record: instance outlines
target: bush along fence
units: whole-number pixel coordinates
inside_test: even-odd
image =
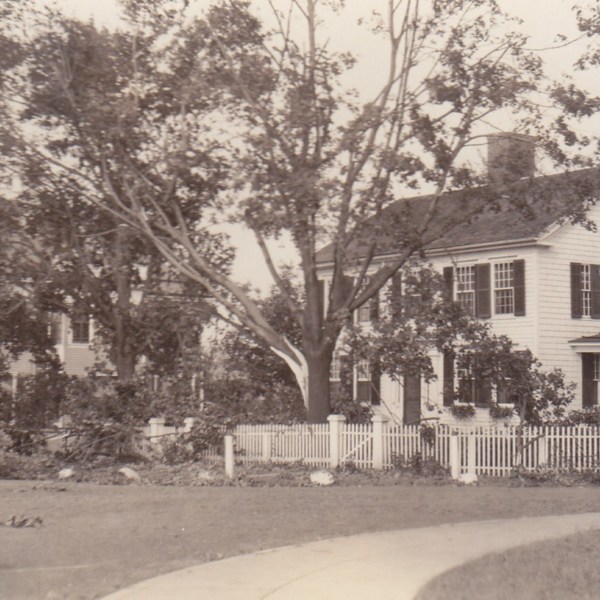
[[[236,460],[243,462],[301,462],[314,466],[334,468],[350,463],[359,468],[387,469],[409,465],[416,459],[434,461],[448,470],[455,479],[464,474],[496,476],[508,476],[517,468],[585,471],[600,470],[600,428],[593,426],[525,427],[520,434],[518,427],[509,425],[466,428],[439,424],[422,426],[391,424],[383,416],[375,415],[370,423],[357,424],[347,423],[344,416],[330,415],[327,424],[271,425],[239,425],[233,431]]]

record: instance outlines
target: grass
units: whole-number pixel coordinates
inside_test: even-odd
[[[573,535],[559,540],[540,542],[521,547],[504,553],[492,554],[447,572],[429,583],[419,594],[417,600],[506,600],[532,599],[539,600],[594,600],[598,598],[598,563],[600,559],[600,530]]]
[[[597,488],[513,487],[398,486],[315,487],[217,487],[109,486],[79,483],[0,481],[0,522],[15,514],[43,518],[43,526],[38,528],[0,528],[0,591],[3,599],[26,599],[95,598],[145,578],[206,561],[261,549],[350,534],[483,519],[593,511],[597,509]]]

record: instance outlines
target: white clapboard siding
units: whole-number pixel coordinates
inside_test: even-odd
[[[560,367],[565,374],[565,380],[580,383],[581,377],[581,365],[579,356],[568,344],[569,340],[584,336],[597,334],[600,330],[600,320],[584,317],[575,319],[571,317],[571,294],[570,263],[600,264],[600,234],[589,230],[580,225],[566,224],[549,236],[546,241],[548,246],[539,248],[537,283],[538,287],[538,351],[537,356],[545,367]],[[587,216],[600,225],[600,205],[591,208]],[[581,385],[576,388],[576,407],[581,405]]]

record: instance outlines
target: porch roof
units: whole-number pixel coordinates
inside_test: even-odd
[[[578,353],[587,352],[600,353],[600,333],[598,333],[593,335],[580,337],[569,341],[569,345]]]

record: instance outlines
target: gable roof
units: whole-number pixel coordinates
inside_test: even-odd
[[[426,251],[460,250],[467,247],[485,244],[495,244],[537,241],[551,226],[559,223],[572,214],[574,205],[581,208],[583,199],[589,201],[600,193],[600,170],[595,168],[522,180],[515,184],[498,199],[496,190],[488,186],[468,190],[447,192],[441,196],[435,213],[427,230],[428,239],[424,245]],[[434,196],[424,195],[396,201],[384,209],[380,222],[386,224],[385,228],[367,227],[363,235],[352,240],[347,247],[346,255],[351,258],[359,258],[365,255],[367,246],[378,235],[376,256],[395,254],[400,251],[403,239],[412,234],[423,220]],[[317,253],[317,263],[326,263],[333,260],[333,244],[328,244]],[[494,207],[478,212],[478,206],[495,196]],[[585,215],[581,213],[577,215],[580,219]],[[394,222],[399,226],[394,229]]]

